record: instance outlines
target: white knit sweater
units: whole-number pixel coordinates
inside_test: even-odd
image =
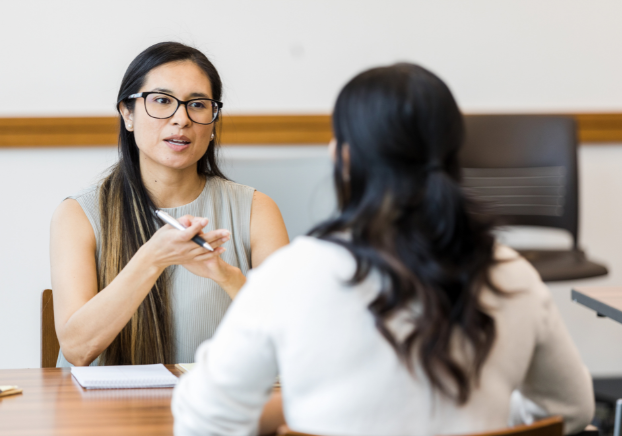
[[[230,308],[212,340],[206,342],[196,351],[196,368],[183,377],[175,390],[172,404],[176,435],[250,435],[256,433],[259,416],[276,376],[280,375],[286,420],[293,430],[320,435],[378,435],[391,436],[477,433],[502,428],[520,416],[529,419],[529,411],[564,416],[566,432],[580,431],[591,419],[594,409],[591,380],[546,288],[531,265],[507,247],[499,246],[495,255],[501,260],[491,272],[493,282],[511,296],[501,297],[484,288],[481,298],[496,322],[496,341],[482,369],[480,381],[463,407],[433,389],[420,366],[416,365],[414,378],[398,359],[395,352],[377,330],[367,307],[379,290],[378,277],[373,274],[354,288],[343,283],[352,276],[356,262],[346,250],[334,244],[303,236],[269,258],[261,267],[251,272],[247,283]],[[410,328],[397,317],[391,326],[398,335]],[[460,334],[455,333],[455,357],[463,359]]]

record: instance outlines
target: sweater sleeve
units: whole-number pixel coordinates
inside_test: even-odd
[[[584,429],[592,420],[595,408],[592,381],[589,372],[582,362],[581,358],[546,287],[541,283],[543,297],[541,304],[543,309],[541,322],[536,345],[530,366],[520,390],[522,395],[544,409],[549,416],[561,415],[564,420],[565,434],[575,433]]]
[[[273,343],[265,328],[266,320],[262,318],[270,315],[270,309],[265,307],[265,301],[259,299],[251,282],[240,293],[232,305],[213,338],[200,346],[196,354],[195,367],[181,378],[173,394],[172,409],[175,420],[174,429],[176,436],[205,435],[252,435],[257,433],[259,420],[264,405],[269,397],[278,371]]]

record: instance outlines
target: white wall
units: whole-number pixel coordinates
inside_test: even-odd
[[[616,0],[547,0],[433,0],[372,2],[368,0],[260,1],[110,0],[96,3],[71,0],[3,2],[2,43],[0,116],[113,115],[117,89],[126,66],[138,52],[156,41],[175,40],[189,43],[205,51],[219,68],[225,84],[225,109],[231,113],[328,113],[341,86],[362,68],[404,60],[416,61],[438,73],[449,83],[465,112],[622,111],[622,26],[622,3]],[[115,160],[115,149],[105,148],[0,149],[0,291],[0,368],[37,367],[39,360],[39,291],[49,286],[48,227],[53,208],[66,196],[96,180],[99,173]],[[328,163],[323,148],[262,148],[229,148],[225,153],[232,178],[254,186],[274,197],[284,213],[291,236],[302,233],[313,223],[330,212],[331,201]],[[612,272],[607,278],[584,282],[622,284],[622,176],[622,144],[584,147],[580,151],[581,179],[582,240],[590,256],[607,262]],[[622,374],[622,347],[617,346],[622,327],[569,302],[570,282],[551,287],[581,353],[595,375]],[[513,236],[519,243],[529,237],[523,232]]]
[[[78,0],[22,0],[2,3],[0,76],[4,87],[0,115],[113,114],[120,80],[129,62],[148,45],[165,40],[176,40],[192,44],[205,51],[219,68],[226,86],[225,109],[231,112],[329,112],[339,88],[356,73],[371,66],[404,60],[420,62],[448,81],[465,111],[581,111],[622,109],[622,2],[615,0],[414,0],[316,0],[312,1],[266,0],[215,1],[211,0],[108,0],[95,3]]]

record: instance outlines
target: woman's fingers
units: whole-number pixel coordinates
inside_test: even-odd
[[[207,241],[211,245],[212,243],[224,238],[230,239],[230,233],[228,230],[224,229],[219,229],[217,230],[211,231],[204,233],[202,233],[201,237]]]
[[[208,241],[207,237],[206,239],[204,236],[203,239],[207,241],[210,245],[214,249],[223,245],[230,240],[230,236],[228,235],[218,239]]]
[[[180,223],[186,227],[188,227],[192,224],[192,220],[194,217],[190,215],[185,215],[177,219]]]
[[[218,247],[212,252],[201,254],[197,256],[192,260],[195,261],[206,261],[214,258],[219,256],[225,252],[227,250],[223,247]]]
[[[190,227],[193,223],[198,222],[202,225],[202,229],[203,228],[208,225],[209,219],[201,217],[195,217],[191,215],[184,215],[178,219],[179,222],[186,227]]]
[[[220,247],[230,239],[228,235],[226,237],[215,240],[210,242],[210,246],[215,250],[213,251],[209,251],[204,248],[200,246],[195,244],[195,248],[190,251],[187,255],[195,259],[200,256],[208,256],[199,260],[205,260],[223,253],[226,249]]]
[[[181,231],[182,239],[188,241],[201,232],[202,229],[206,224],[207,219],[196,219],[191,221],[191,225],[186,228],[185,230]]]
[[[193,223],[195,222],[199,222],[203,228],[208,225],[209,219],[202,217],[193,217],[189,215],[186,216],[189,217],[190,217],[190,221]]]
[[[193,243],[195,248],[194,248],[188,252],[188,256],[192,258],[201,255],[208,253],[212,253],[203,247],[193,242],[191,243]]]
[[[169,241],[175,244],[183,243],[186,247],[177,252],[174,256],[177,260],[175,262],[180,262],[179,256],[194,261],[205,261],[218,256],[226,251],[221,246],[230,240],[231,236],[229,231],[225,229],[220,229],[207,232],[203,232],[209,221],[207,218],[197,217],[190,215],[184,215],[177,220],[187,228],[181,232],[169,225],[165,225],[157,232],[166,232],[170,231],[166,237]],[[192,241],[192,238],[198,235],[211,245],[214,251],[209,251]]]

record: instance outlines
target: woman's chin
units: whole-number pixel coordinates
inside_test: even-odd
[[[172,170],[184,170],[190,167],[195,167],[199,158],[195,159],[191,159],[187,157],[175,156],[169,156],[162,158],[158,159],[157,162],[160,166],[168,168]]]
[[[197,153],[196,150],[186,149],[184,151],[178,152],[171,150],[159,150],[159,153],[149,153],[143,150],[140,151],[143,153],[143,165],[149,161],[159,166],[169,168],[173,170],[183,170],[189,167],[195,166],[204,153]]]

